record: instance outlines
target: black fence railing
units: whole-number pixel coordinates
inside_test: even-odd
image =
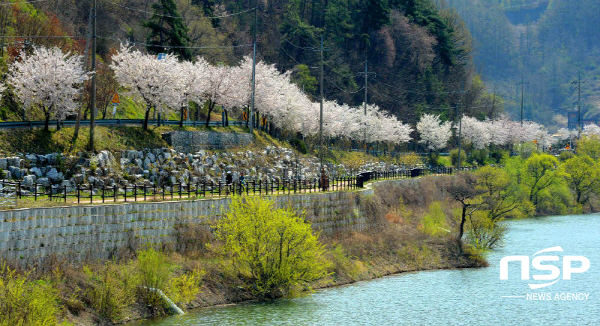
[[[18,121],[14,122],[0,122],[0,129],[29,128],[39,128],[44,127],[45,123],[44,121]],[[103,119],[95,121],[96,125],[111,126],[116,126],[137,125],[142,126],[144,121],[143,119]],[[183,123],[184,126],[190,126],[199,127],[207,125],[205,121],[189,121],[185,120]],[[181,121],[177,120],[160,120],[161,125],[179,125]],[[74,126],[77,122],[74,120],[59,121],[61,126]],[[227,125],[236,126],[245,126],[245,121],[229,121]],[[222,126],[225,124],[221,121],[210,121],[209,126]],[[149,120],[148,125],[157,125],[159,122],[158,120]],[[81,120],[80,125],[89,125],[91,121],[87,120]],[[49,126],[56,126],[57,122],[58,121],[54,120],[49,122]]]
[[[30,200],[34,201],[45,200],[68,203],[96,203],[119,202],[158,201],[185,200],[236,195],[256,195],[303,194],[330,191],[346,191],[363,187],[365,182],[389,179],[411,178],[434,174],[451,174],[457,170],[450,168],[432,168],[410,169],[400,169],[378,172],[374,171],[361,173],[357,176],[352,176],[318,179],[274,179],[270,180],[250,179],[229,183],[206,181],[194,183],[178,183],[170,185],[149,183],[137,184],[126,186],[113,185],[109,186],[95,186],[91,184],[67,185],[55,185],[49,186],[36,183],[30,184],[25,184],[21,181],[0,180],[1,189],[13,189],[13,195],[19,200]],[[460,170],[472,170],[472,168],[464,168]]]

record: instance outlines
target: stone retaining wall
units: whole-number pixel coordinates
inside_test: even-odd
[[[207,149],[225,149],[235,147],[244,147],[249,145],[252,141],[252,136],[248,133],[226,133],[216,132],[194,131],[173,131],[162,135],[163,139],[177,151],[187,153],[194,153],[200,150]]]
[[[203,225],[207,228],[226,211],[230,202],[229,198],[177,202],[141,203],[25,209],[4,211],[0,211],[0,254],[3,258],[18,261],[23,266],[33,266],[54,254],[68,261],[75,262],[87,260],[107,259],[122,249],[130,247],[134,244],[173,245],[177,242],[177,233],[176,226],[191,223]],[[304,213],[314,228],[328,234],[350,230],[361,231],[369,226],[369,221],[360,203],[365,197],[373,194],[373,190],[367,189],[356,192],[342,192],[275,196],[271,197],[279,207],[290,206]]]

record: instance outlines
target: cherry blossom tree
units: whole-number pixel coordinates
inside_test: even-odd
[[[462,140],[465,141],[466,145],[472,145],[474,149],[482,149],[486,147],[491,143],[492,139],[492,134],[490,129],[491,123],[488,121],[481,121],[473,117],[463,116],[462,121],[462,133],[461,131]]]
[[[424,114],[421,118],[416,127],[420,135],[421,139],[419,143],[425,144],[429,150],[438,150],[444,148],[451,136],[451,128],[452,126],[450,122],[444,122],[442,123],[439,116],[430,114]]]
[[[251,77],[242,66],[210,65],[209,63],[206,67],[206,86],[203,97],[208,101],[208,110],[206,124],[207,128],[210,121],[210,116],[217,104],[222,106],[226,110],[231,108],[244,106],[248,101],[250,96],[250,83]]]
[[[600,137],[600,126],[599,126],[595,124],[587,124],[589,125],[585,125],[583,129],[583,135],[588,136],[595,135],[599,135]]]
[[[9,69],[8,82],[14,89],[16,95],[23,103],[25,111],[32,108],[40,108],[43,112],[45,119],[44,129],[49,131],[49,121],[52,115],[58,120],[62,120],[70,114],[75,113],[78,105],[77,100],[81,91],[80,87],[89,77],[83,69],[82,56],[69,53],[64,53],[58,48],[34,47],[33,54],[29,55],[23,53],[20,58],[13,63]]]
[[[178,69],[179,63],[174,55],[168,55],[163,59],[159,61],[155,55],[144,54],[127,46],[122,46],[120,51],[112,57],[112,61],[111,68],[114,70],[116,78],[123,87],[127,87],[135,94],[141,97],[146,105],[143,129],[148,131],[148,123],[150,111],[154,109],[158,114],[165,113],[174,106],[174,103],[181,103],[181,96],[176,89],[184,77],[181,73],[183,69]]]
[[[190,102],[202,103],[205,100],[204,95],[206,93],[208,85],[206,81],[208,77],[209,69],[209,65],[202,57],[198,57],[197,62],[185,61],[174,64],[172,68],[176,70],[171,73],[178,78],[173,78],[171,87],[168,88],[169,93],[165,98],[169,107],[174,110],[180,110],[180,126],[183,126],[183,112]]]

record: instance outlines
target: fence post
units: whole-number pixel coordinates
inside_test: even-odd
[[[127,187],[125,184],[124,189],[124,202],[127,202]]]
[[[67,200],[67,189],[66,185],[62,186],[64,187],[64,196],[63,194],[64,198],[64,201],[66,204]]]
[[[94,184],[90,183],[90,203],[93,203],[93,185]]]
[[[165,198],[165,183],[163,183],[162,186],[162,199],[164,202]]]
[[[137,202],[137,185],[138,184],[134,183],[133,190],[134,202]]]
[[[105,190],[106,186],[104,184],[102,187],[102,203],[105,203]]]
[[[144,201],[147,201],[147,185],[145,182],[143,186],[144,188]]]
[[[35,181],[34,184],[34,201],[37,201],[37,181]]]
[[[118,201],[117,200],[117,186],[115,183],[113,186],[113,194],[114,202]]]

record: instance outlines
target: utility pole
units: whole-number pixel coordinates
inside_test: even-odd
[[[581,73],[579,70],[578,75],[578,138],[581,138],[582,129],[581,110]]]
[[[323,155],[322,151],[323,147],[323,110],[324,102],[323,81],[324,59],[324,54],[323,35],[321,35],[320,52],[320,107],[319,140],[319,147],[320,145],[319,151],[321,171],[322,174],[324,172],[323,161]],[[323,180],[323,176],[321,174],[321,180]]]
[[[460,109],[460,101],[462,100],[464,91],[464,84],[461,84],[461,96],[456,108],[457,115],[459,120],[459,125],[458,144],[458,149],[457,168],[459,172],[461,168],[461,148],[462,128],[462,113]]]
[[[88,24],[88,31],[85,48],[84,55],[84,61],[85,59],[84,68],[87,73],[89,67],[88,64],[88,56],[89,56],[92,31],[93,8],[91,8],[89,13]],[[76,144],[79,133],[81,121],[82,109],[84,94],[82,91],[79,98],[81,105],[79,106],[76,118],[76,122],[73,136],[71,144],[71,148],[74,148],[75,144]]]
[[[365,63],[365,78],[364,80],[365,84],[364,105],[364,115],[366,118],[367,114],[367,110],[368,90],[368,60],[366,60]],[[365,123],[364,130],[364,150],[365,154],[367,150],[367,140],[366,135],[367,127]]]
[[[521,89],[521,104],[520,117],[520,121],[521,127],[523,124],[524,104],[524,77],[522,74]]]
[[[90,130],[90,134],[89,147],[90,151],[94,151],[94,132],[95,126],[96,104],[96,54],[97,38],[96,23],[97,11],[96,0],[94,0],[93,11],[92,36],[92,51],[91,55],[92,57],[91,68],[93,75],[92,74],[91,91],[91,103]]]
[[[250,111],[248,117],[250,124],[250,133],[253,138],[254,119],[255,99],[255,93],[256,71],[256,62],[257,40],[257,20],[258,0],[255,1],[254,16],[254,20],[253,43],[253,54],[252,77],[252,83],[251,102],[251,106]]]

